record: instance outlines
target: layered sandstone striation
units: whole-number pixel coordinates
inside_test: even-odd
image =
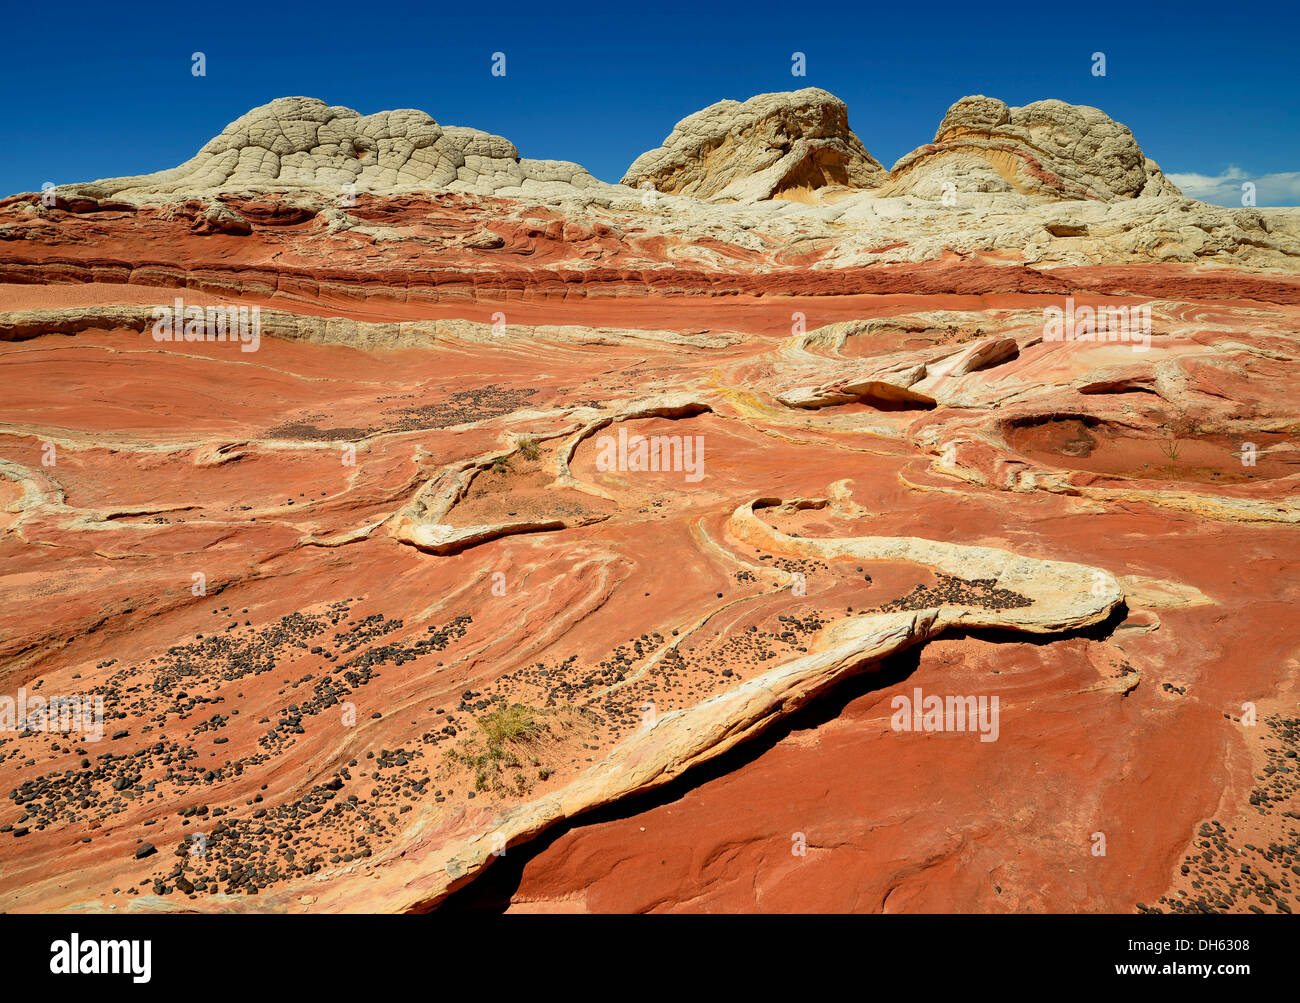
[[[689,119],[617,186],[570,166],[526,160],[507,141],[406,111],[367,116],[296,97],[250,111],[179,169],[0,200],[0,695],[101,700],[100,736],[33,726],[0,728],[0,908],[10,911],[421,911],[437,908],[599,911],[1289,911],[1298,905],[1283,867],[1300,866],[1296,630],[1300,456],[1300,220],[1294,210],[1223,210],[1179,196],[1121,127],[1093,109],[962,99],[927,146],[886,176],[848,130],[844,107],[822,91],[719,104]],[[897,728],[893,702],[918,690],[943,697],[1000,697],[999,735]],[[256,319],[256,337],[207,337],[219,312]],[[1210,871],[1205,831],[1235,869]],[[1107,856],[1089,852],[1096,831],[1111,833]]]

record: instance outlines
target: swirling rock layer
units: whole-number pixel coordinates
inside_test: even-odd
[[[1300,281],[1295,214],[1219,210],[1149,188],[1149,167],[1082,178],[1066,202],[960,189],[958,204],[868,190],[800,203],[748,190],[734,202],[530,177],[514,149],[404,112],[373,116],[292,100],[267,130],[264,115],[242,118],[185,171],[0,201],[0,697],[23,698],[28,717],[0,716],[0,909],[33,910],[1133,911],[1292,910],[1297,852],[1296,604]],[[209,307],[255,315],[257,340],[162,338],[160,307],[207,326]],[[1015,127],[1046,151],[1037,123],[987,102],[949,116],[944,143]],[[997,701],[997,717],[952,728],[897,709],[916,699]],[[29,715],[53,698],[99,699],[101,735],[56,729]],[[1124,337],[1056,337],[1049,318],[1124,317]],[[371,190],[342,205],[324,175],[346,147]],[[1124,137],[1095,122],[1075,145],[1108,149]]]

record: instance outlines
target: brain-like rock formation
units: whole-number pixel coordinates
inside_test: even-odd
[[[175,168],[145,175],[103,180],[77,188],[94,196],[246,190],[316,188],[381,193],[409,190],[442,189],[476,194],[543,195],[558,183],[580,189],[601,184],[577,164],[557,161],[521,159],[515,146],[505,138],[472,128],[441,126],[425,112],[406,108],[364,116],[348,108],[305,97],[285,97],[255,108],[231,123],[188,161]]]
[[[846,104],[825,90],[807,88],[798,91],[758,95],[744,102],[724,100],[682,119],[660,147],[642,154],[629,168],[622,183],[636,187],[648,183],[661,192],[728,201],[754,201],[776,198],[807,200],[811,192],[827,187],[874,188],[885,182],[886,173],[849,128]]]
[[[1162,173],[1156,163],[1145,156],[1130,130],[1098,109],[1051,99],[1011,108],[998,99],[968,95],[949,107],[931,144],[920,147],[900,159],[891,172],[890,193],[938,198],[949,184],[962,191],[1015,192],[1034,197],[1062,200],[1092,199],[1109,202],[1133,198],[1182,194]]]

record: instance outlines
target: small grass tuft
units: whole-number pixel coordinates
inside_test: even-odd
[[[565,715],[579,714],[580,710],[569,705],[555,709],[539,709],[527,704],[498,702],[496,706],[476,720],[480,734],[466,734],[454,748],[442,751],[445,762],[450,769],[470,771],[474,791],[522,797],[533,789],[532,771],[536,770],[537,780],[546,781],[555,771],[539,761],[547,740],[560,738],[553,728],[566,729]]]
[[[1181,439],[1197,437],[1201,432],[1201,422],[1197,419],[1180,412],[1166,425],[1169,437],[1168,441],[1159,447],[1162,453],[1172,462],[1178,460],[1182,447]]]
[[[516,439],[516,445],[521,455],[528,461],[534,461],[540,458],[540,447],[536,439],[531,436],[521,436]]]
[[[516,703],[501,706],[484,716],[477,719],[477,723],[484,733],[490,746],[499,747],[506,742],[528,741],[536,737],[543,728],[537,721],[535,709],[525,704]]]

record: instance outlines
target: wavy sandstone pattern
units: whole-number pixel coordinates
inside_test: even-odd
[[[41,730],[0,730],[0,907],[22,910],[424,911],[438,906],[586,910],[1111,910],[1289,906],[1282,888],[1204,890],[1182,873],[1200,824],[1229,819],[1244,840],[1296,859],[1296,785],[1278,768],[1295,742],[1297,507],[1300,217],[1294,210],[1225,210],[1182,197],[1124,127],[1094,108],[962,98],[927,144],[884,173],[832,95],[812,90],[712,105],[607,186],[572,164],[524,159],[509,141],[408,110],[368,116],[299,97],[251,110],[178,168],[0,200],[0,608],[0,669],[5,693],[98,695],[107,715],[101,743]],[[1001,738],[899,732],[886,707],[915,686],[933,693],[1002,695]],[[256,307],[259,342],[155,340],[155,307]],[[1053,338],[1044,319],[1069,307],[1142,318],[1141,338]],[[601,462],[609,441],[691,442],[700,472]],[[524,706],[516,737],[493,740],[493,726]],[[1111,833],[1110,857],[1087,852],[1098,829]],[[807,859],[790,855],[792,833],[807,836]]]

